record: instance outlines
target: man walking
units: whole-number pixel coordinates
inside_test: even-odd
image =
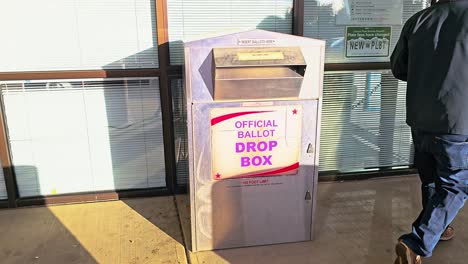
[[[396,264],[422,264],[422,257],[430,257],[439,239],[446,240],[452,238],[455,231],[449,225],[462,207],[468,196],[468,0],[441,0],[430,7],[417,13],[405,23],[399,40],[391,57],[392,72],[396,78],[407,82],[407,123],[411,126],[415,148],[415,165],[418,169],[421,182],[423,209],[413,224],[411,233],[401,236],[396,247]]]

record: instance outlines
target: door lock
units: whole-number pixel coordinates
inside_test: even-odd
[[[309,154],[313,154],[314,152],[314,147],[311,142],[310,144],[309,142],[307,150],[308,155]]]

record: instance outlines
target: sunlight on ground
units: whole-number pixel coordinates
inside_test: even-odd
[[[127,205],[124,201],[114,201],[101,203],[58,206],[54,206],[49,208],[54,215],[95,259],[98,263],[187,263],[185,254],[184,247],[181,243]],[[167,218],[167,216],[161,213],[156,217]],[[177,221],[174,221],[175,228],[179,228]]]

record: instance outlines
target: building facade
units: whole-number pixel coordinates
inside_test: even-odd
[[[104,200],[131,196],[164,195],[186,191],[187,181],[187,138],[183,84],[183,42],[199,38],[255,28],[327,40],[323,103],[320,160],[321,177],[373,172],[384,173],[412,166],[412,151],[410,129],[405,123],[405,84],[393,78],[389,70],[389,56],[399,36],[403,24],[412,14],[429,6],[431,1],[420,0],[373,1],[378,8],[374,10],[358,0],[230,0],[226,1],[202,0],[7,0],[0,3],[0,32],[3,37],[0,43],[0,84],[1,100],[0,155],[3,169],[0,173],[0,206],[9,207],[37,204]]]

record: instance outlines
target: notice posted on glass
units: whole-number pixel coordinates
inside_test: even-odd
[[[343,2],[339,5],[340,9],[336,15],[336,24],[339,25],[402,25],[403,4],[403,0],[338,0]]]
[[[388,57],[390,51],[391,27],[347,27],[345,34],[345,57],[348,58],[371,57]]]

